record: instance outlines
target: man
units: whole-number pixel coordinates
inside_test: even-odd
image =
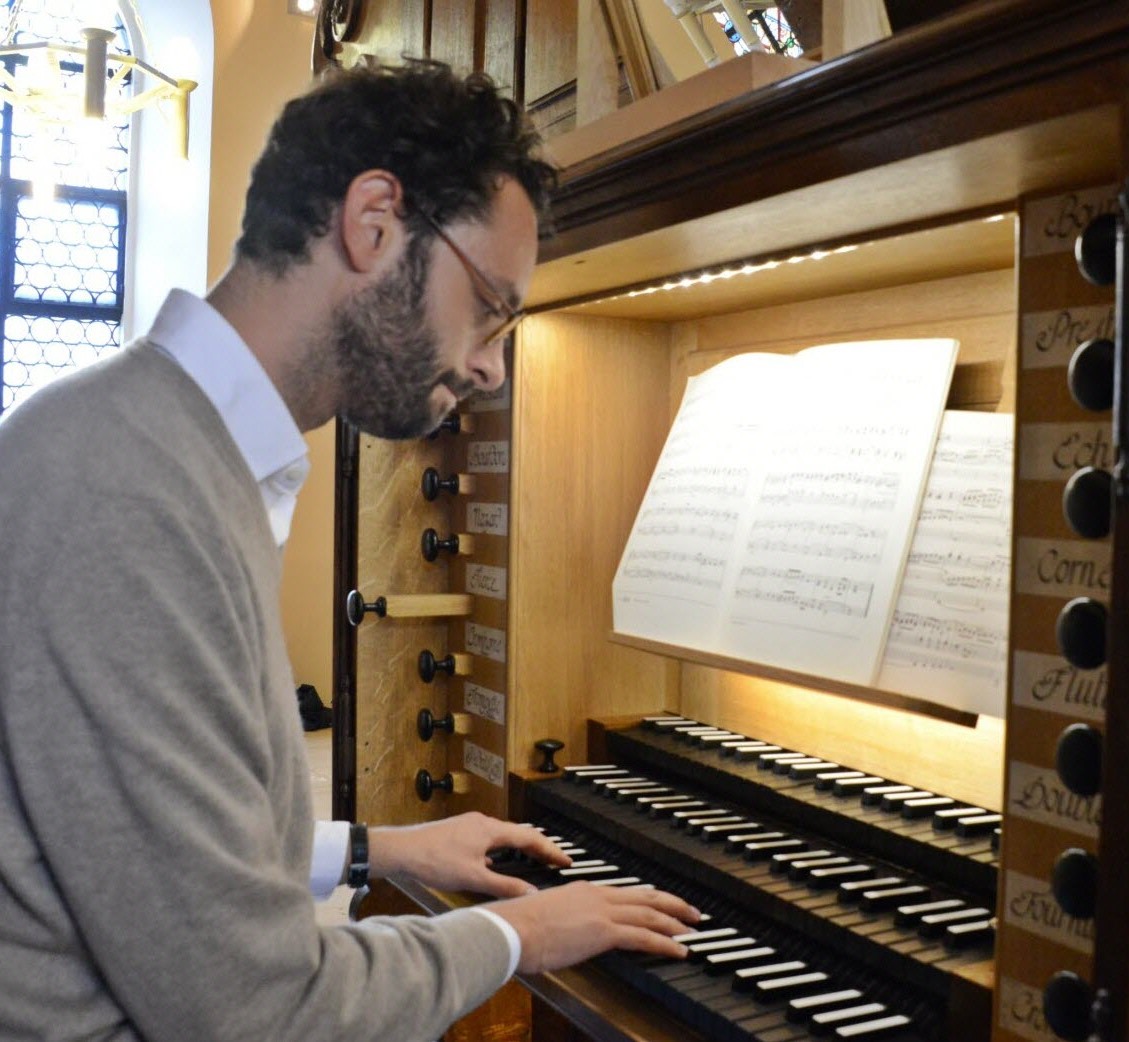
[[[510,899],[437,917],[374,918],[349,926],[318,928],[310,893],[312,832],[308,772],[277,610],[280,553],[306,464],[301,434],[340,413],[379,437],[421,436],[471,390],[497,388],[504,378],[501,337],[515,322],[535,260],[538,214],[544,206],[550,169],[531,155],[537,139],[483,76],[461,81],[440,65],[416,64],[403,69],[339,74],[285,108],[253,173],[234,263],[204,301],[174,291],[144,341],[37,394],[0,425],[0,932],[0,1038],[14,1039],[283,1040],[428,1039],[483,1000],[515,970],[555,969],[617,945],[675,957],[685,952],[673,939],[698,913],[671,895],[648,889],[614,890],[581,884],[520,896],[525,886],[490,871],[487,850],[510,845],[559,865],[568,859],[534,830],[473,814],[410,829],[370,830],[371,875],[408,873],[435,887],[471,889]],[[339,881],[349,858],[341,841],[329,860]]]

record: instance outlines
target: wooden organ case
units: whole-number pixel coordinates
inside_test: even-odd
[[[1064,494],[1081,470],[1113,471],[1116,460],[1108,399],[1079,404],[1070,383],[1084,346],[1110,384],[1108,344],[1116,339],[1115,291],[1081,276],[1074,242],[1097,216],[1115,214],[1128,167],[1129,11],[1120,0],[997,0],[976,4],[867,48],[744,94],[722,85],[711,106],[673,118],[662,93],[549,145],[565,165],[554,205],[556,236],[545,242],[502,393],[461,411],[456,426],[416,445],[388,446],[342,432],[339,495],[335,774],[337,815],[398,823],[473,809],[561,823],[565,805],[589,810],[574,826],[591,841],[627,843],[623,857],[652,859],[660,882],[690,876],[700,886],[725,874],[694,851],[713,849],[661,824],[651,836],[623,825],[619,803],[537,770],[554,738],[563,764],[619,760],[753,819],[759,815],[838,848],[860,841],[853,825],[836,826],[828,805],[781,796],[770,777],[638,724],[648,714],[680,716],[1003,815],[999,853],[983,835],[965,850],[950,835],[902,841],[903,826],[864,825],[865,854],[938,895],[987,904],[995,916],[995,944],[961,951],[873,915],[838,930],[817,900],[781,898],[777,877],[719,884],[744,928],[797,936],[864,993],[869,978],[888,1006],[911,1015],[904,1039],[1129,1038],[1126,876],[1112,860],[1128,827],[1120,801],[1101,799],[1129,761],[1125,728],[1105,727],[1106,711],[1129,697],[1116,624],[1128,584],[1123,505],[1114,503],[1112,537],[1099,525],[1082,535],[1064,517]],[[819,342],[948,335],[961,341],[949,407],[1016,414],[1007,720],[935,711],[902,697],[620,637],[611,631],[611,578],[688,377],[742,350],[793,352]],[[856,1037],[800,1020],[721,1028],[711,1019],[672,1021],[654,992],[640,999],[605,965],[523,982],[592,1037],[612,1039]],[[435,911],[446,899],[413,889],[410,896]],[[1099,515],[1111,484],[1097,475]]]

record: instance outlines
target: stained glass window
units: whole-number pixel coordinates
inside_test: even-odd
[[[0,396],[0,415],[64,372],[89,363],[121,346],[129,132],[128,116],[119,120],[55,122],[19,105],[5,104],[0,121]],[[90,0],[0,0],[0,31],[7,27],[5,44],[43,40],[81,45],[81,30],[89,16]],[[62,81],[81,93],[82,61],[77,54],[72,62],[59,60]],[[36,75],[26,55],[8,55],[2,59],[10,76]],[[118,17],[116,38],[108,46],[119,53],[130,54],[128,33]],[[130,92],[130,75],[109,89]]]

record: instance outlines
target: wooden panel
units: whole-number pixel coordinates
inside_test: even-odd
[[[338,61],[347,68],[370,56],[385,64],[400,64],[404,55],[416,57],[426,56],[427,41],[425,32],[428,4],[413,0],[364,0],[361,19],[355,39],[342,44]]]
[[[526,0],[525,101],[528,106],[554,93],[576,79],[577,59],[577,0]]]
[[[1073,241],[1092,216],[1112,207],[1116,190],[1111,186],[1028,199],[1022,211],[1019,274],[1020,339],[1017,406],[1018,460],[1014,524],[1014,577],[1011,615],[1012,695],[1008,716],[1006,812],[1000,888],[1002,912],[997,947],[1001,983],[995,1019],[1001,1042],[1030,1037],[1014,1014],[1015,996],[1038,995],[1053,973],[1066,968],[1089,980],[1091,972],[1093,924],[1065,916],[1049,891],[1054,859],[1068,847],[1096,850],[1099,801],[1072,796],[1060,780],[1054,766],[1055,742],[1064,727],[1080,718],[1101,724],[1101,707],[1033,697],[1033,687],[1048,688],[1048,676],[1085,678],[1087,671],[1072,670],[1061,656],[1054,633],[1058,613],[1071,597],[1085,594],[1107,603],[1109,540],[1081,540],[1064,522],[1061,505],[1064,484],[1079,465],[1109,465],[1109,414],[1088,413],[1073,401],[1067,388],[1067,366],[1079,342],[1104,331],[1112,316],[1112,292],[1084,282],[1073,259]],[[1060,565],[1072,559],[1096,562],[1097,568],[1063,570]],[[1104,668],[1087,681],[1104,687]]]
[[[583,757],[585,719],[611,712],[647,711],[672,702],[676,663],[610,643],[611,583],[621,552],[667,431],[669,333],[662,325],[547,315],[530,317],[522,327],[515,369],[514,521],[511,550],[511,680],[510,763],[517,768],[534,764],[532,742],[551,735],[567,742],[560,763],[577,762]]]
[[[492,77],[507,95],[513,98],[520,105],[524,105],[524,47],[525,35],[524,16],[525,0],[484,0],[485,12],[483,34],[482,70]]]
[[[481,67],[481,49],[476,47],[476,0],[431,0],[431,14],[430,57],[449,63],[458,73],[464,75]]]
[[[446,646],[446,619],[377,618],[370,613],[357,630],[356,819],[392,824],[404,824],[442,816],[442,801],[420,802],[414,791],[415,773],[422,767],[440,776],[447,770],[447,752],[441,736],[425,744],[419,738],[415,726],[418,710],[426,705],[441,716],[446,706],[436,703],[436,693],[421,681],[416,665],[420,650]],[[428,526],[443,528],[450,524],[444,502],[426,503],[420,492],[420,477],[425,466],[443,467],[444,443],[438,439],[391,443],[364,436],[361,440],[357,584],[370,604],[377,596],[398,593],[437,593],[449,591],[446,563],[427,564],[420,553],[420,534]]]

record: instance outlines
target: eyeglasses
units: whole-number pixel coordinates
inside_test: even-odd
[[[514,309],[493,283],[452,239],[431,215],[419,209],[419,214],[430,227],[450,249],[462,265],[470,280],[475,293],[492,313],[502,317],[501,323],[490,331],[483,339],[482,344],[489,344],[506,336],[514,330],[526,315],[524,309]]]

